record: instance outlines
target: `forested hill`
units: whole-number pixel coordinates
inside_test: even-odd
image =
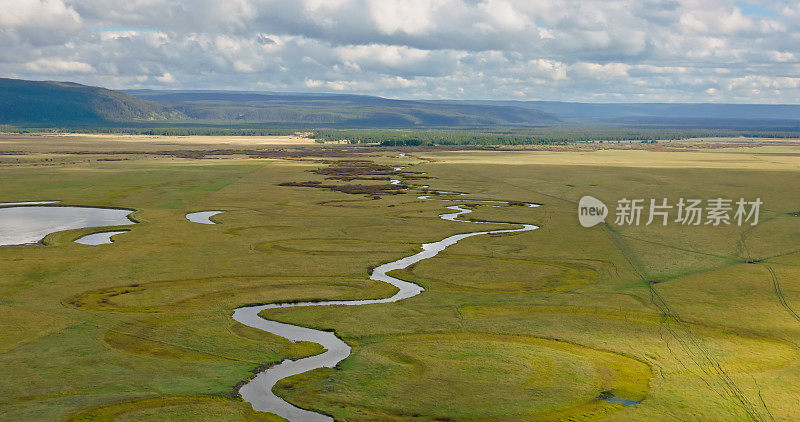
[[[329,125],[351,127],[402,127],[520,125],[525,126],[558,123],[559,118],[529,107],[519,107],[504,105],[446,104],[419,101],[395,100],[363,95],[262,93],[219,91],[154,91],[142,90],[123,92],[68,82],[34,81],[0,78],[0,124],[77,124],[90,125],[108,122],[146,122],[150,121],[225,124],[254,124]]]
[[[800,131],[800,105],[734,104],[576,103],[537,101],[463,101],[397,100],[365,95],[307,93],[282,93],[227,91],[167,91],[145,90],[116,91],[68,82],[32,81],[0,78],[0,125],[64,125],[99,126],[133,123],[148,126],[148,122],[185,125],[243,127],[258,125],[317,128],[354,128],[523,127],[554,126],[588,127],[623,127],[644,128]]]
[[[124,93],[103,88],[83,85],[67,82],[41,81],[30,81],[14,79],[0,78],[0,124],[37,123],[59,124],[64,123],[84,123],[89,124],[107,122],[158,121],[186,119],[183,114],[167,106],[137,98]]]
[[[217,91],[160,91],[136,90],[127,92],[140,98],[160,103],[180,111],[193,119],[212,122],[268,122],[302,124],[313,124],[366,127],[452,126],[493,125],[539,125],[560,122],[556,116],[528,107],[519,107],[503,105],[455,104],[434,103],[423,101],[396,100],[364,95],[268,93]]]

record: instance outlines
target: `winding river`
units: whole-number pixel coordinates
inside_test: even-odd
[[[485,231],[478,231],[453,235],[436,242],[422,244],[422,252],[376,267],[370,276],[371,280],[386,282],[398,288],[398,292],[391,297],[379,299],[283,303],[241,307],[234,310],[233,319],[245,325],[283,337],[293,342],[302,341],[318,343],[324,347],[325,352],[309,357],[296,360],[285,360],[259,373],[238,390],[243,400],[251,404],[254,410],[274,413],[291,421],[333,421],[329,416],[296,407],[275,395],[272,390],[278,380],[320,368],[331,368],[349,356],[351,347],[331,331],[324,331],[273,321],[260,317],[259,313],[267,309],[314,306],[359,306],[394,302],[415,296],[424,291],[421,286],[387,275],[391,271],[404,269],[420,261],[434,257],[440,252],[462,240],[473,236],[530,231],[537,229],[536,225],[462,220],[457,218],[473,211],[462,204],[445,207],[455,212],[441,214],[440,218],[450,221],[478,224],[505,224],[522,227]],[[505,201],[465,200],[463,202],[484,202],[494,204],[509,204]],[[417,198],[435,200],[429,195],[424,195]],[[455,200],[437,198],[436,200],[453,201]],[[530,207],[538,204],[525,204]]]

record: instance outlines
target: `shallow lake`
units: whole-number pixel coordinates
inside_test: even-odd
[[[49,234],[61,231],[83,228],[127,225],[136,224],[127,217],[133,212],[132,210],[82,207],[58,206],[20,206],[0,208],[0,246],[28,245],[40,242]]]

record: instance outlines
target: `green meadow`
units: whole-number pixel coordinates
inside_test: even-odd
[[[423,294],[395,303],[360,306],[275,309],[261,313],[266,318],[335,332],[352,347],[352,354],[335,369],[320,369],[281,381],[274,391],[297,406],[329,414],[338,420],[794,420],[800,413],[800,235],[800,146],[676,150],[522,151],[427,151],[408,153],[374,148],[352,149],[338,155],[308,148],[302,157],[261,159],[246,155],[180,158],[174,154],[104,152],[101,145],[92,152],[0,155],[0,202],[58,199],[66,204],[131,208],[138,223],[108,245],[84,246],[72,241],[99,228],[52,233],[38,246],[0,248],[0,420],[280,420],[273,415],[255,412],[235,394],[235,386],[265,365],[320,353],[320,345],[294,342],[235,323],[231,318],[234,307],[271,302],[379,298],[393,295],[394,287],[368,279],[368,268],[418,252],[421,244],[459,233],[505,227],[439,220],[445,206],[485,199],[541,203],[541,208],[477,206],[467,219],[538,224],[536,231],[467,238],[433,258],[392,274],[425,287]],[[687,198],[760,198],[763,202],[758,226],[613,225],[615,202],[622,198]],[[413,188],[401,194],[350,194],[312,187],[278,186],[287,182],[386,184],[381,180],[332,181],[310,171],[346,160],[364,160],[426,173],[432,179],[406,180]],[[585,229],[578,224],[577,203],[584,194],[596,197],[611,207],[608,223]],[[454,203],[420,200],[413,184],[470,193]],[[186,212],[223,209],[210,226],[188,222]]]

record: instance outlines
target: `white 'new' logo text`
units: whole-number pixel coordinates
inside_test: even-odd
[[[605,218],[608,214],[608,208],[603,202],[591,196],[585,196],[580,199],[578,210],[579,222],[584,227],[592,227],[600,223],[605,221]]]

